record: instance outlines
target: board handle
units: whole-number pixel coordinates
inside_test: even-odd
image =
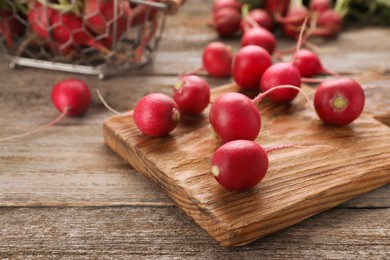
[[[167,10],[167,14],[171,15],[176,14],[180,7],[181,6],[185,3],[186,0],[162,0],[161,2],[166,4],[168,6]]]

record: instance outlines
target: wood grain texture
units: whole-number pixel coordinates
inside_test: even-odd
[[[212,154],[220,145],[219,141],[212,137],[206,111],[201,117],[185,119],[167,138],[153,138],[142,135],[136,127],[131,116],[112,116],[104,122],[104,135],[106,143],[118,154],[127,161],[136,169],[162,188],[178,205],[213,237],[224,246],[232,246],[241,245],[299,222],[309,217],[369,191],[390,183],[390,164],[388,160],[390,153],[390,128],[382,124],[367,114],[363,114],[352,124],[346,127],[338,128],[325,126],[308,106],[306,101],[302,98],[290,105],[286,106],[276,105],[270,102],[265,102],[258,107],[262,114],[262,130],[256,141],[264,147],[270,147],[288,144],[301,144],[306,148],[280,150],[269,154],[270,167],[264,180],[253,189],[245,192],[237,192],[227,191],[216,183],[210,171]],[[238,90],[237,85],[231,84],[213,91],[219,94]],[[313,89],[305,88],[308,93]]]
[[[390,220],[384,217],[390,215],[390,209],[357,210],[353,209],[336,209],[317,215],[294,226],[239,248],[225,248],[220,246],[203,230],[195,227],[191,220],[176,207],[105,207],[61,208],[52,207],[48,208],[0,208],[0,259],[57,259],[61,258],[70,259],[315,259],[388,259],[390,255],[390,245],[388,239],[390,235]]]

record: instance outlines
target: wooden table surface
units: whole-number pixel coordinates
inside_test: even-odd
[[[313,259],[317,258],[344,259],[390,259],[390,185],[385,186],[279,232],[260,239],[248,245],[232,248],[223,248],[178,208],[174,205],[170,198],[105,146],[102,135],[102,124],[104,119],[112,115],[100,102],[94,91],[91,109],[86,116],[81,118],[67,118],[49,129],[22,139],[0,142],[0,258],[20,259],[33,258],[52,258],[175,259],[199,258],[204,259]],[[149,66],[138,71],[102,81],[96,77],[27,68],[10,71],[6,59],[0,58],[0,138],[26,131],[49,121],[58,115],[50,100],[50,91],[54,84],[60,80],[71,77],[77,77],[86,81],[93,90],[99,89],[110,104],[120,111],[130,110],[143,95],[153,92],[169,93],[177,78],[177,74],[201,66],[201,51],[207,43],[217,39],[215,32],[208,27],[212,0],[187,1],[177,15],[169,18],[156,60]],[[319,45],[326,48],[321,55],[324,64],[327,68],[359,77],[374,76],[390,88],[390,29],[381,27],[353,26],[343,31],[339,38],[331,40],[314,40]],[[212,88],[227,83],[232,79],[218,79],[206,77]],[[277,42],[280,48],[292,46],[294,41],[282,39]],[[239,39],[226,41],[236,49],[239,45]]]

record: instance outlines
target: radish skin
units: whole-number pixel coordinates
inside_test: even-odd
[[[337,78],[339,79],[329,80],[321,83],[316,90],[314,98],[314,107],[320,119],[327,124],[335,126],[343,126],[352,123],[362,112],[364,108],[365,98],[364,91],[360,84],[353,80],[348,78]]]
[[[243,140],[235,140],[227,143],[218,148],[216,152],[214,153],[211,164],[211,171],[216,180],[225,188],[231,190],[246,190],[251,188],[258,184],[264,177],[268,169],[268,156],[262,147],[253,141]]]

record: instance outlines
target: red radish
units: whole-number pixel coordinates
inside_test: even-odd
[[[264,28],[270,31],[273,29],[273,23],[272,16],[266,11],[262,9],[254,9],[249,12],[247,16],[243,18],[240,25],[241,29],[241,30],[245,32],[247,28],[250,28],[259,26]]]
[[[267,50],[270,55],[274,52],[276,45],[276,41],[275,37],[272,33],[265,29],[260,27],[256,27],[248,30],[244,33],[241,39],[241,46],[254,45],[256,45],[262,47]]]
[[[264,0],[264,7],[267,11],[271,12],[274,16],[283,15],[287,12],[288,9],[290,4],[290,0]]]
[[[303,6],[291,6],[288,11],[285,17],[278,19],[279,22],[281,22],[282,28],[283,33],[287,36],[294,38],[298,38],[301,29],[301,25],[302,25],[305,19],[309,14],[307,8]]]
[[[185,114],[192,115],[197,115],[201,113],[208,105],[210,101],[210,88],[207,82],[201,78],[195,75],[182,76],[179,81],[175,85],[173,89],[173,98],[178,106],[180,112]]]
[[[57,83],[54,87],[51,93],[51,98],[53,103],[58,110],[62,113],[66,113],[67,116],[80,116],[86,113],[90,105],[91,99],[91,94],[89,89],[85,82],[81,80],[77,79],[66,79]]]
[[[152,93],[142,98],[137,104],[134,110],[134,121],[139,130],[144,134],[150,136],[159,137],[167,135],[175,128],[177,124],[180,119],[180,114],[177,105],[173,99],[168,96],[164,94],[158,93]]]
[[[234,92],[224,94],[219,97],[212,103],[209,114],[210,123],[217,138],[224,142],[229,142],[229,141],[242,139],[247,140],[254,140],[259,134],[261,126],[261,116],[256,106],[265,97],[273,92],[274,92],[286,89],[291,89],[302,92],[307,100],[310,102],[310,100],[304,91],[302,91],[299,87],[290,85],[280,85],[272,88],[263,93],[258,94],[253,100],[240,93]]]
[[[301,82],[301,76],[297,68],[291,63],[279,63],[273,65],[266,70],[263,75],[261,79],[260,86],[261,91],[265,92],[270,89],[280,85],[292,85],[300,88]],[[272,92],[268,94],[268,98],[278,103],[286,103],[291,101],[297,96],[298,92],[296,89],[291,89],[288,88],[284,89],[279,89]]]
[[[326,10],[331,9],[331,4],[329,0],[311,0],[310,3],[309,8],[311,11],[318,12],[322,12]]]
[[[31,26],[32,30],[40,37],[44,39],[48,39],[49,37],[49,31],[50,21],[53,11],[53,9],[49,8],[47,8],[39,2],[36,1],[29,7],[28,12],[28,21]]]
[[[332,9],[328,9],[320,13],[320,14],[317,21],[317,29],[313,32],[313,36],[314,35],[325,37],[336,37],[341,30],[343,25],[343,18],[339,13]]]
[[[212,103],[209,114],[209,120],[217,137],[224,142],[227,142],[238,139],[253,140],[258,136],[261,126],[261,119],[260,114],[257,108],[250,98],[240,93],[233,92],[224,94],[219,97]]]
[[[53,27],[53,36],[56,41],[60,43],[66,43],[70,41],[73,44],[78,46],[85,45],[90,45],[92,40],[92,36],[86,32],[83,26],[83,21],[82,17],[79,17],[72,13],[61,13],[54,10],[52,15],[51,20]]]
[[[264,177],[268,169],[268,163],[269,165],[268,157],[264,149],[255,142],[246,140],[236,140],[227,143],[218,148],[213,157],[211,162],[212,166],[211,171],[217,181],[225,188],[231,190],[246,190],[251,188],[258,184]]]
[[[299,71],[301,75],[301,77],[310,77],[321,74],[322,73],[327,73],[331,75],[338,76],[340,76],[335,72],[333,72],[328,70],[323,67],[319,58],[315,53],[309,50],[305,49],[300,49],[296,54],[295,58],[294,65]]]
[[[7,49],[11,49],[13,46],[13,37],[19,36],[23,35],[23,34],[25,30],[25,26],[16,18],[11,10],[0,10],[0,34],[4,34],[3,35],[5,39]]]
[[[236,11],[240,11],[243,4],[238,1],[234,0],[215,0],[213,3],[213,12],[215,12],[223,8],[232,8],[238,10]]]
[[[187,75],[195,74],[201,71],[206,70],[210,76],[221,78],[224,77],[230,77],[231,75],[233,56],[232,49],[226,44],[222,42],[215,41],[210,43],[204,48],[202,56],[202,61],[203,65],[199,68],[184,74]]]
[[[92,31],[98,35],[107,34],[117,39],[120,38],[127,28],[127,17],[129,10],[125,14],[125,1],[119,1],[118,4],[115,4],[114,0],[85,0],[84,5],[83,13],[85,18],[84,20],[87,27]],[[115,31],[117,35],[113,35]],[[130,8],[130,6],[127,7]]]
[[[202,67],[184,74],[189,75],[197,73],[201,71],[206,70],[208,74],[214,77],[231,77],[231,70],[233,57],[232,50],[229,46],[224,43],[216,41],[210,43],[204,48],[202,56],[202,60],[203,64]]]
[[[52,8],[44,6],[38,2],[34,2],[33,6],[29,10],[28,19],[32,26],[33,31],[39,35],[42,39],[49,39],[49,32],[51,32],[54,39],[58,45],[69,44],[77,46],[89,46],[94,47],[99,50],[106,53],[110,52],[104,45],[94,40],[92,35],[88,33],[84,25],[83,18],[78,16],[72,12],[62,13]]]
[[[269,68],[272,64],[272,60],[270,55],[264,48],[254,45],[250,45],[241,48],[237,53],[233,61],[232,72],[233,77],[237,84],[241,87],[245,89],[258,89],[259,83],[262,76],[265,70]]]
[[[0,139],[0,141],[4,141],[11,140],[27,136],[42,130],[51,126],[62,120],[66,116],[80,116],[86,113],[89,108],[91,101],[91,94],[89,89],[87,85],[82,81],[78,79],[66,79],[57,83],[53,88],[51,94],[51,98],[54,105],[61,114],[56,118],[50,122],[44,125],[27,132],[5,138]]]
[[[229,46],[221,42],[212,42],[207,45],[204,50],[202,55],[203,65],[206,70],[211,76],[218,77],[229,77],[231,74],[231,69],[233,57],[232,50]]]
[[[239,29],[240,27],[241,15],[236,9],[230,8],[221,8],[223,9],[219,9],[213,13],[213,17],[214,27],[220,37],[228,38],[229,37],[233,37]]]
[[[314,106],[317,113],[321,120],[327,124],[337,126],[342,126],[350,124],[360,115],[363,110],[365,101],[365,96],[363,88],[354,80],[347,78],[340,78],[326,81],[319,85],[315,93],[314,100]]]

